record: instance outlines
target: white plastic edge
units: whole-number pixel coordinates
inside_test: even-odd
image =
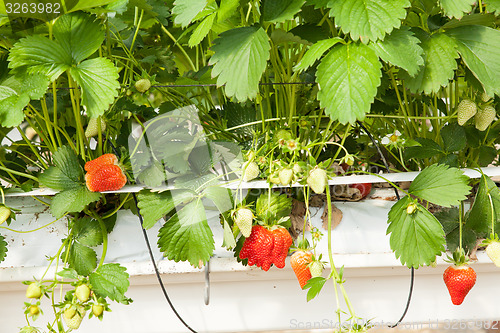
[[[386,181],[378,176],[370,175],[350,175],[348,176],[336,177],[328,181],[329,185],[340,185],[360,183],[385,183]],[[230,183],[220,181],[219,185],[231,189],[258,189],[269,188],[269,183],[263,179],[258,181],[246,182],[234,181]],[[46,187],[27,192],[9,192],[4,195],[10,197],[37,196],[53,196],[60,192]],[[420,172],[386,173],[378,174],[382,177],[392,182],[398,182],[413,181]],[[125,185],[122,189],[115,191],[107,191],[101,193],[136,193],[148,187],[136,185]],[[489,177],[500,176],[500,167],[487,167],[482,169],[482,172]],[[481,173],[474,169],[462,169],[465,175],[471,178],[481,178]],[[163,191],[175,189],[175,186],[164,186],[150,189],[153,191]],[[290,187],[299,187],[304,186],[298,183],[294,183]],[[274,188],[281,188],[286,187],[273,185]]]

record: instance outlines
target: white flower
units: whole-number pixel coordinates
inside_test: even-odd
[[[401,138],[401,134],[397,129],[394,133],[386,135],[386,136],[382,138],[381,142],[383,145],[398,146],[402,146],[404,143],[404,139]]]

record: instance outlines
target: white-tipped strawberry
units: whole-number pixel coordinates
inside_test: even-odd
[[[278,176],[281,184],[285,186],[289,185],[292,181],[294,173],[292,169],[288,168],[284,168],[279,171]]]
[[[462,126],[471,118],[476,114],[477,110],[477,104],[472,101],[468,99],[465,99],[461,101],[457,107],[457,120],[459,125]]]
[[[476,113],[475,118],[475,127],[480,131],[485,131],[491,123],[492,123],[496,116],[496,112],[495,108],[489,105],[481,109]]]
[[[494,264],[498,267],[500,267],[500,242],[495,240],[496,241],[492,241],[487,245],[486,250],[485,250],[488,256]]]
[[[254,161],[250,161],[245,164],[244,168],[243,181],[248,182],[258,177],[260,173],[260,171],[258,166]]]
[[[307,179],[307,183],[313,191],[317,194],[322,194],[324,191],[327,184],[328,179],[327,178],[327,174],[325,170],[317,167],[315,167],[315,168],[311,170]]]
[[[252,211],[248,208],[241,207],[234,214],[234,221],[240,230],[243,236],[245,237],[249,237],[251,233],[254,216]]]
[[[86,138],[90,138],[98,135],[98,121],[97,123],[98,118],[90,118],[85,133]],[[105,131],[106,129],[106,123],[102,117],[101,118],[101,133]]]

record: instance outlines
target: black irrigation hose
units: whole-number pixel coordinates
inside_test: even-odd
[[[402,315],[398,321],[394,324],[389,326],[389,328],[394,328],[398,326],[407,314],[411,301],[414,283],[414,267],[411,267],[411,272],[410,285],[408,297],[405,309]],[[359,121],[357,121],[358,124],[364,131],[369,137],[372,142],[376,148],[378,153],[379,154],[388,173],[390,172],[389,165],[378,144],[366,127]],[[399,200],[400,198],[397,188],[393,186],[394,191],[397,199]]]
[[[156,276],[161,288],[164,295],[169,305],[174,313],[177,317],[188,330],[194,333],[198,333],[188,325],[180,315],[177,311],[170,299],[167,292],[162,280],[154,258],[148,236],[146,231],[143,226],[143,220],[142,216],[139,211],[137,198],[135,193],[132,193],[135,205],[137,210],[142,231],[148,250],[150,258],[154,268]]]
[[[179,88],[192,87],[217,87],[218,85],[214,83],[212,84],[184,84],[156,85],[152,85],[151,88],[176,88],[181,87]],[[316,82],[263,82],[258,84],[260,85],[258,86],[264,86],[285,85],[303,85],[316,84]],[[79,87],[58,87],[57,90],[63,90],[80,89]],[[131,86],[127,86],[127,88],[133,87]]]
[[[146,243],[150,259],[153,265],[156,276],[164,296],[172,310],[177,317],[182,323],[190,332],[198,333],[188,325],[180,315],[177,311],[170,298],[167,292],[162,280],[157,266],[154,257],[151,247],[150,241],[146,231],[143,226],[143,218],[141,214],[138,206],[138,202],[136,194],[132,193],[133,198],[134,202],[138,215],[144,239]],[[115,154],[115,155],[120,156],[120,154],[116,148],[111,141],[108,141],[111,147]]]

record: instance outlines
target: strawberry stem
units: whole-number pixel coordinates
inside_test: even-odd
[[[108,239],[108,234],[106,226],[102,218],[95,211],[91,210],[90,210],[86,212],[89,215],[99,222],[99,226],[100,226],[103,239],[103,245],[102,252],[99,264],[98,263],[98,268],[102,266],[104,262],[106,255],[107,251]]]
[[[462,250],[462,222],[463,208],[463,202],[461,202],[459,208],[459,249]]]

